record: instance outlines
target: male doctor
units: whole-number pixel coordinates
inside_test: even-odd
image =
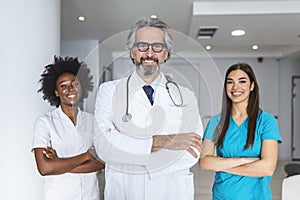
[[[129,33],[127,44],[130,53],[130,57],[135,65],[135,69],[129,77],[101,84],[97,94],[95,110],[96,128],[95,146],[98,156],[106,162],[105,175],[105,200],[194,200],[194,180],[190,168],[197,163],[202,145],[201,138],[203,131],[196,98],[193,92],[187,88],[172,83],[172,89],[165,85],[169,82],[161,71],[163,64],[169,59],[173,41],[168,29],[168,25],[156,18],[143,18],[136,23]],[[105,142],[99,142],[105,138]],[[109,153],[103,155],[104,151]]]

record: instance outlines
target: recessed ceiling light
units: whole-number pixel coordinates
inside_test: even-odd
[[[260,47],[257,45],[252,45],[252,49],[255,50],[256,50]]]
[[[157,15],[154,14],[150,16],[150,18],[155,19],[159,18],[157,16]]]
[[[208,45],[206,45],[205,48],[207,50],[211,50],[212,48],[212,46]]]
[[[231,35],[234,36],[240,36],[245,35],[245,31],[243,30],[235,30],[231,32]]]
[[[83,16],[79,16],[78,19],[80,21],[85,21],[85,17]]]

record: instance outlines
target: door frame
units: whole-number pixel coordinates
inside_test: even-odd
[[[295,135],[294,130],[295,132],[294,127],[294,101],[296,93],[295,95],[294,90],[294,89],[296,86],[295,81],[296,79],[300,79],[300,76],[292,76],[291,85],[291,156],[292,160],[297,161],[295,160],[300,160],[300,158],[295,158],[293,157],[293,153],[295,149],[294,144],[294,133]]]

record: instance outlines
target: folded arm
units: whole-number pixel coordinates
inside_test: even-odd
[[[224,172],[244,176],[251,176],[255,177],[266,176],[272,176],[276,168],[278,152],[278,141],[276,140],[264,140],[262,144],[261,158],[260,159],[255,161],[256,162],[249,163],[231,168],[224,170]]]
[[[200,168],[205,170],[220,171],[243,176],[251,176],[255,177],[266,176],[270,176],[274,173],[276,166],[277,162],[278,148],[278,141],[274,140],[264,140],[262,144],[261,158],[248,158],[243,157],[235,158],[225,158],[214,156],[214,148],[212,148],[212,141],[205,140],[203,144],[203,152],[210,148],[210,152],[205,156],[200,159]]]
[[[104,168],[105,166],[104,162],[100,160],[96,159],[95,159],[91,161],[88,161],[74,168],[69,172],[74,173],[88,173],[97,171]]]
[[[199,164],[200,164],[200,168],[204,170],[219,171],[225,171],[233,168],[236,167],[259,160],[259,158],[238,157],[236,158],[225,158],[217,156],[214,155],[215,149],[215,145],[213,141],[209,140],[204,140],[203,143],[203,148],[202,153]]]
[[[162,149],[177,150],[187,150],[193,157],[197,158],[198,156],[194,149],[193,148],[197,149],[200,153],[202,144],[202,140],[201,136],[195,133],[181,133],[179,134],[163,135],[159,135],[153,136],[153,140],[151,152],[154,152]]]
[[[76,173],[86,173],[96,171],[103,168],[104,166],[101,162],[97,160],[88,152],[80,154],[76,156],[65,158],[60,158],[56,155],[56,151],[53,149],[49,147],[45,148],[35,148],[34,151],[36,161],[38,170],[40,174],[44,176],[47,175],[56,175],[65,173],[69,172]]]

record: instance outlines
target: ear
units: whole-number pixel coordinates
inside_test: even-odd
[[[133,64],[136,65],[135,60],[136,57],[134,52],[132,51],[134,50],[130,50],[130,57],[132,61]]]
[[[255,85],[253,81],[250,88],[250,91],[253,91],[255,87]]]
[[[164,57],[164,62],[166,62],[168,60],[169,56],[169,51],[166,51]]]
[[[132,51],[134,50],[130,50],[130,58],[133,59],[136,57],[134,52]]]
[[[57,98],[58,97],[59,97],[57,90],[54,90],[54,92]]]

